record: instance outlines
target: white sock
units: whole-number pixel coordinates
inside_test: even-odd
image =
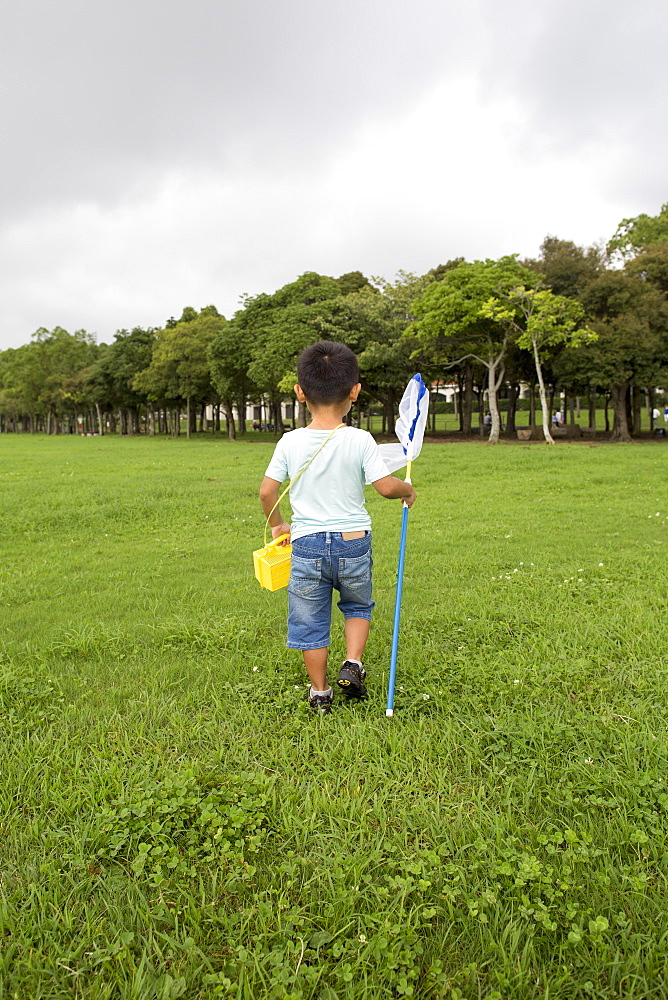
[[[317,696],[325,696],[329,694],[333,694],[331,686],[328,686],[327,690],[321,691],[315,690],[311,685],[310,692],[310,697]]]
[[[362,662],[358,660],[353,658],[347,657],[345,662],[349,662],[357,664],[361,669],[363,665]]]

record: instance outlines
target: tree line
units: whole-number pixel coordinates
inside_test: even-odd
[[[226,430],[230,438],[247,432],[246,405],[262,400],[277,434],[284,430],[281,403],[292,398],[297,354],[316,339],[345,341],[359,356],[363,391],[358,402],[358,419],[373,406],[383,414],[383,430],[390,431],[406,381],[418,368],[428,383],[456,384],[461,434],[471,434],[475,406],[491,414],[490,443],[501,435],[500,398],[505,398],[506,431],[513,433],[520,386],[530,386],[531,424],[539,410],[546,440],[550,441],[550,414],[555,392],[589,400],[589,425],[594,425],[597,400],[604,395],[613,409],[611,440],[628,441],[640,430],[642,403],[654,407],[656,389],[665,390],[668,367],[668,202],[655,217],[644,215],[622,221],[606,248],[583,248],[570,241],[547,236],[536,259],[519,260],[517,255],[470,263],[459,257],[418,276],[401,271],[393,282],[365,277],[359,270],[334,278],[308,271],[272,294],[249,295],[229,321],[212,304],[198,311],[189,306],[161,328],[118,330],[111,344],[99,343],[85,330],[39,329],[25,346],[0,352],[0,431],[180,434],[184,414],[186,432]],[[294,414],[298,425],[307,422],[303,405]]]

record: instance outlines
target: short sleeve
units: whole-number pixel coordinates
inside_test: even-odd
[[[365,431],[366,437],[363,450],[363,466],[366,485],[373,483],[382,478],[390,474],[383,460],[378,446],[371,435]]]
[[[265,476],[281,483],[288,478],[288,466],[282,437],[278,442],[275,448],[274,453],[265,472]]]

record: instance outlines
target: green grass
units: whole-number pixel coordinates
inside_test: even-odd
[[[413,473],[420,500],[411,511],[395,718],[383,717],[401,508],[369,492],[374,531],[376,615],[367,654],[371,700],[310,718],[298,655],[284,649],[285,593],[263,593],[252,576],[251,554],[263,535],[255,492],[273,446],[265,441],[3,437],[0,441],[0,707],[4,727],[0,747],[0,1000],[15,998],[212,998],[319,1000],[400,997],[505,1000],[532,998],[664,998],[667,982],[668,695],[666,638],[668,511],[665,490],[668,452],[662,441],[623,446],[559,442],[557,446],[426,445]],[[337,624],[333,663],[344,653]]]

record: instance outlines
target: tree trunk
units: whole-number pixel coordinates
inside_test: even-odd
[[[281,403],[279,399],[274,405],[274,436],[278,435],[282,436],[285,432],[285,427],[283,421]]]
[[[642,419],[641,413],[642,411],[642,402],[641,391],[637,386],[633,386],[633,403],[632,422],[633,420],[632,432],[634,435],[639,437],[641,435]]]
[[[604,413],[605,423],[605,428],[606,434],[610,432],[609,414],[608,409],[611,398],[610,393],[606,394]]]
[[[223,406],[226,422],[226,430],[229,440],[236,440],[236,431],[233,410],[233,402],[231,399],[227,398],[223,400]]]
[[[519,383],[512,383],[509,389],[507,419],[507,424],[506,429],[509,434],[515,434],[516,428],[516,409],[520,386]]]
[[[535,384],[532,383],[530,387],[529,399],[530,403],[529,420],[529,426],[533,428],[535,425]]]
[[[575,400],[573,396],[569,396],[568,404],[569,414],[569,422],[572,426],[575,422]]]
[[[624,382],[619,384],[611,386],[611,397],[613,408],[614,418],[613,427],[610,439],[613,442],[631,442],[632,439],[628,424],[627,398],[629,386],[628,382]]]
[[[542,423],[545,440],[547,444],[554,444],[554,440],[551,435],[550,430],[550,415],[551,405],[548,404],[538,349],[537,343],[534,339],[533,344],[534,359],[538,383],[541,403],[542,417]]]
[[[466,436],[470,436],[472,432],[473,394],[473,366],[470,361],[465,364],[464,375],[464,396],[461,407],[462,415],[462,433]]]
[[[237,400],[236,404],[238,417],[237,425],[237,429],[240,436],[246,435],[247,430],[246,421],[246,399],[244,396],[240,396]]]
[[[654,389],[648,388],[646,391],[647,405],[647,409],[649,420],[650,433],[653,433],[654,429],[654,418],[653,413],[655,406],[655,400]]]
[[[460,434],[461,432],[463,434],[463,394],[462,390],[463,384],[461,375],[457,375],[457,389],[455,393],[455,414],[458,418]],[[459,397],[459,404],[458,406],[457,397]]]
[[[596,431],[596,419],[597,397],[596,393],[591,393],[589,396],[589,426],[595,434]]]
[[[395,396],[393,391],[390,391],[389,395],[383,400],[383,423],[387,433],[391,434],[394,428],[395,416]]]
[[[498,403],[498,398],[497,393],[503,381],[505,369],[501,359],[502,355],[498,355],[495,360],[490,355],[488,369],[488,385],[489,409],[491,416],[491,428],[488,440],[488,444],[495,444],[499,441],[501,426],[501,421]],[[484,393],[481,391],[481,399],[484,405]]]

